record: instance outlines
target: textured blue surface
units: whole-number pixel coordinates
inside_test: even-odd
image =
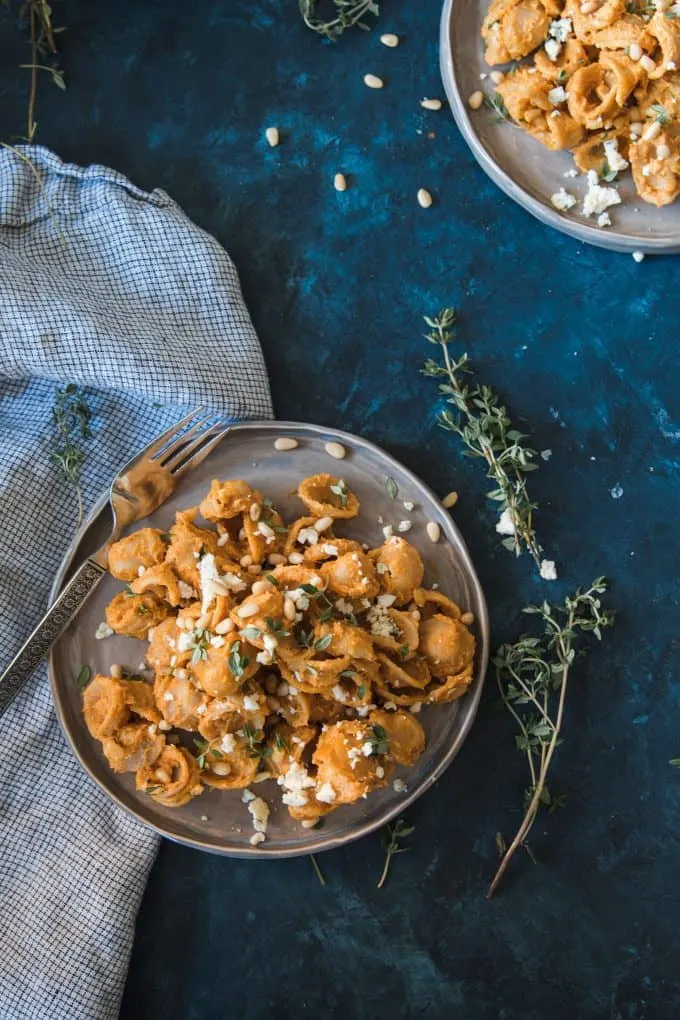
[[[483,377],[503,391],[515,414],[531,425],[537,446],[554,452],[534,478],[541,534],[562,568],[555,595],[602,572],[611,576],[619,624],[574,681],[553,786],[568,797],[567,807],[538,828],[533,843],[538,863],[519,857],[497,899],[488,905],[483,892],[496,864],[495,831],[511,834],[520,818],[524,776],[507,718],[494,712],[491,688],[465,749],[442,781],[410,814],[417,827],[412,852],[399,857],[386,889],[374,890],[383,855],[373,838],[321,859],[329,884],[322,890],[306,860],[256,865],[217,859],[164,844],[144,902],[122,1016],[193,1020],[209,1017],[430,1017],[667,1020],[680,1015],[677,943],[680,776],[667,762],[680,753],[680,688],[678,681],[680,370],[677,360],[678,260],[632,258],[583,247],[535,222],[493,187],[475,165],[447,112],[425,114],[417,103],[422,96],[442,95],[437,66],[438,3],[433,0],[385,0],[380,28],[403,36],[398,50],[383,49],[376,34],[352,33],[338,46],[325,45],[301,25],[294,0],[225,0],[195,5],[169,0],[67,1],[56,12],[70,31],[61,38],[69,92],[42,87],[38,139],[72,161],[109,163],[144,187],[162,186],[230,250],[238,266],[271,374],[277,415],[346,427],[384,444],[442,493],[456,487],[462,496],[454,514],[469,542],[487,592],[496,639],[516,633],[519,605],[544,593],[527,566],[498,548],[483,477],[432,424],[432,385],[417,373],[425,351],[420,316],[450,302],[461,308],[461,337]],[[4,132],[22,128],[25,83],[5,60],[0,111]],[[370,93],[361,82],[367,70],[385,77],[386,89]],[[433,209],[419,210],[414,196],[421,185],[437,196]],[[271,151],[262,136],[267,125],[279,125],[284,142]],[[338,169],[350,175],[350,190],[338,196],[331,183]]]

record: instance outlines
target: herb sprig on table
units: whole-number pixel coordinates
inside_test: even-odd
[[[376,888],[381,889],[386,881],[390,870],[393,857],[398,854],[408,851],[410,847],[401,845],[401,841],[411,835],[415,830],[415,826],[411,825],[403,816],[397,819],[393,825],[387,824],[381,831],[381,841],[386,855],[383,869]]]
[[[519,555],[524,550],[528,551],[540,571],[542,550],[533,527],[533,513],[537,506],[529,498],[526,475],[537,469],[537,452],[527,445],[525,435],[513,427],[507,411],[497,395],[487,386],[476,384],[468,385],[464,378],[472,373],[471,362],[466,352],[456,359],[451,356],[450,346],[455,339],[456,312],[453,308],[445,308],[434,318],[424,317],[430,330],[425,339],[440,349],[443,361],[427,360],[422,371],[428,377],[440,380],[439,391],[449,406],[438,417],[438,423],[443,429],[456,433],[464,442],[469,457],[484,459],[487,467],[487,476],[496,486],[487,493],[488,498],[496,502],[513,533],[505,538],[502,544]]]
[[[561,605],[542,604],[525,608],[524,613],[538,617],[543,626],[540,635],[524,634],[516,643],[501,645],[493,661],[499,689],[503,702],[520,728],[515,740],[517,749],[526,756],[530,777],[523,820],[509,847],[499,835],[497,841],[502,851],[502,860],[487,893],[489,898],[493,895],[515,852],[522,846],[527,848],[526,840],[542,806],[552,811],[562,803],[550,793],[548,774],[561,735],[568,682],[576,657],[578,643],[589,633],[600,641],[603,629],[613,625],[613,614],[602,607],[600,596],[608,589],[604,578],[597,578],[585,592],[579,589]]]
[[[56,60],[57,52],[55,37],[65,29],[55,27],[52,18],[52,8],[48,0],[26,0],[18,6],[17,12],[19,20],[26,23],[28,27],[30,50],[30,62],[19,65],[23,69],[30,71],[30,83],[25,140],[29,143],[33,142],[37,131],[36,108],[39,76],[48,75],[57,87],[64,90],[66,85],[63,73]],[[12,10],[11,0],[2,0],[3,6]]]
[[[78,516],[78,527],[82,523],[83,511],[81,480],[81,471],[85,456],[81,443],[92,436],[90,425],[92,413],[84,393],[76,384],[69,384],[64,387],[57,388],[52,413],[52,423],[55,431],[50,456],[50,460],[60,471],[65,480],[74,487],[77,500]]]
[[[315,32],[334,41],[338,39],[346,29],[356,26],[365,30],[370,29],[363,19],[369,14],[377,17],[379,13],[379,4],[373,0],[324,0],[299,0],[300,12],[306,25]],[[321,11],[327,11],[325,18]]]

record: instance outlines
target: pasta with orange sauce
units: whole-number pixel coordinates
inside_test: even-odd
[[[297,490],[305,515],[287,525],[266,497],[242,480],[214,481],[201,506],[178,512],[168,534],[146,527],[114,543],[109,550],[109,573],[128,584],[106,607],[107,625],[116,633],[148,641],[145,658],[151,678],[128,677],[119,665],[93,679],[83,692],[83,714],[90,734],[99,741],[112,771],[135,773],[136,787],[164,807],[180,807],[209,790],[243,790],[256,823],[253,845],[264,840],[268,807],[247,788],[263,779],[273,778],[292,817],[309,827],[328,813],[387,785],[397,765],[412,767],[423,753],[427,738],[417,716],[422,705],[455,701],[466,692],[472,681],[476,641],[458,606],[439,592],[423,587],[424,566],[418,550],[402,537],[391,537],[374,549],[334,532],[359,514],[360,502],[341,479],[324,473],[303,479]]]

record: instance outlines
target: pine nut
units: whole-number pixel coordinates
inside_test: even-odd
[[[210,621],[210,615],[206,613],[198,618],[196,622],[196,628],[203,629],[207,628]]]
[[[302,563],[304,558],[302,553],[294,552],[288,556],[288,562],[294,565],[298,565]]]
[[[121,679],[124,674],[122,665],[117,664],[113,664],[110,668],[110,676],[116,679]]]
[[[395,48],[399,45],[400,39],[396,34],[391,33],[387,33],[380,36],[380,42],[385,46],[389,48]]]
[[[650,74],[656,70],[656,63],[650,57],[645,54],[639,59],[640,66]]]
[[[287,562],[286,557],[280,554],[275,553],[271,553],[268,557],[269,562],[274,565],[279,565],[283,564]]]
[[[166,784],[170,782],[170,776],[166,770],[162,769],[158,769],[156,773],[156,778],[160,783],[164,783]]]
[[[346,191],[347,185],[346,178],[344,174],[337,172],[334,177],[334,187],[336,191],[341,192]]]
[[[657,137],[661,131],[661,124],[657,121],[655,121],[646,127],[641,138],[645,141],[650,141]]]
[[[226,762],[218,762],[220,761],[211,764],[211,771],[216,775],[224,777],[230,774],[231,770],[230,765]]]
[[[255,522],[259,521],[261,514],[261,508],[259,504],[253,503],[250,507],[249,512],[249,516],[252,521]]]
[[[481,106],[483,102],[484,98],[484,94],[479,90],[472,93],[468,99],[468,103],[469,107],[473,110],[478,110]]]
[[[442,100],[434,98],[436,99],[423,98],[420,103],[421,107],[427,110],[434,111],[441,110],[442,106]]]
[[[272,586],[270,582],[264,579],[253,582],[251,589],[252,595],[257,595],[262,594],[270,590]]]
[[[248,555],[244,555],[239,562],[242,567],[247,567],[251,565],[253,561],[252,556]]]
[[[493,83],[497,85],[503,81],[505,76],[503,72],[496,70],[491,72],[490,77]]]
[[[441,531],[439,524],[431,521],[426,526],[426,531],[429,539],[434,543],[439,542]]]
[[[265,132],[265,136],[268,143],[271,147],[275,147],[279,145],[280,139],[280,134],[278,128],[274,127],[268,127]]]
[[[666,144],[662,144],[657,147],[656,152],[656,156],[658,160],[663,160],[667,159],[670,154],[670,149]]]
[[[365,85],[369,88],[374,89],[382,89],[384,84],[383,80],[377,76],[369,73],[364,76],[363,80]]]
[[[465,612],[461,618],[461,622],[467,626],[473,625],[474,621],[474,614],[471,612]]]
[[[291,437],[280,437],[275,440],[274,445],[275,449],[279,451],[289,451],[297,448],[299,444],[297,440]]]
[[[630,59],[636,62],[640,60],[643,54],[641,47],[635,42],[630,45],[629,49],[629,53]]]
[[[422,208],[426,209],[431,207],[433,200],[430,192],[423,188],[421,188],[417,193],[417,199],[418,203]]]
[[[314,523],[313,528],[319,533],[323,532],[332,526],[333,522],[333,518],[327,516],[322,518],[318,520]]]
[[[248,618],[258,613],[260,607],[255,603],[245,603],[236,610],[237,615],[243,619]]]
[[[337,442],[327,442],[325,445],[325,451],[332,457],[336,459],[344,459],[346,455],[346,450],[343,445]]]
[[[458,493],[455,491],[450,491],[442,500],[442,506],[447,509],[449,509],[456,505],[458,501]]]
[[[234,623],[230,618],[226,618],[216,625],[215,629],[215,633],[219,635],[224,635],[230,633],[234,628]]]
[[[248,573],[256,575],[262,573],[262,566],[259,564],[254,564],[247,567]]]
[[[294,603],[292,599],[286,597],[284,601],[284,608],[283,606],[284,615],[289,621],[294,621],[296,616],[296,608]]]

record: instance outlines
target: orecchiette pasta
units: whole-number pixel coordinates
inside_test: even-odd
[[[577,168],[589,176],[583,211],[586,216],[598,214],[602,227],[611,222],[604,209],[621,201],[616,188],[600,186],[601,179],[609,185],[629,166],[640,198],[659,207],[674,201],[680,191],[680,0],[497,0],[492,0],[481,30],[487,63],[493,67],[532,56],[532,61],[509,67],[496,84],[497,95],[509,118],[550,150],[566,149],[572,151]],[[562,188],[552,199],[555,207],[564,211],[577,201]]]
[[[108,551],[112,574],[128,584],[107,606],[106,621],[115,632],[148,641],[144,675],[128,675],[118,666],[108,676],[97,674],[83,692],[84,721],[115,772],[135,772],[137,788],[165,807],[180,807],[206,791],[243,789],[266,778],[275,779],[283,802],[294,818],[309,824],[387,784],[396,766],[412,767],[424,752],[426,736],[417,716],[421,706],[458,699],[472,682],[476,642],[457,605],[442,593],[423,587],[424,566],[418,550],[402,537],[391,537],[375,549],[334,533],[337,526],[359,514],[360,502],[342,480],[326,474],[303,479],[297,491],[307,513],[287,526],[269,500],[242,480],[214,481],[201,505],[178,513],[168,535],[147,527],[113,544]],[[516,25],[521,17],[516,5],[507,4]]]

